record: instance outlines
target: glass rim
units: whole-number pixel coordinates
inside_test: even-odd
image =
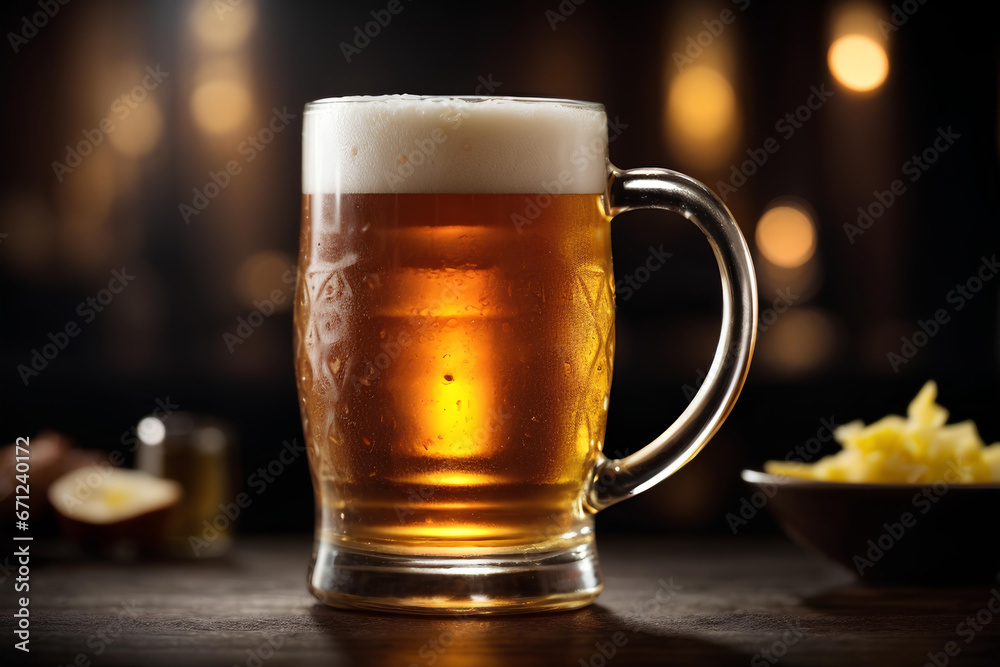
[[[390,95],[359,95],[323,98],[305,103],[304,113],[314,113],[327,111],[336,106],[347,104],[357,104],[385,102],[410,102],[419,101],[440,102],[459,101],[471,103],[479,103],[495,101],[546,105],[567,106],[577,108],[584,108],[604,112],[605,108],[602,103],[564,98],[529,97],[523,96],[489,96],[467,95],[427,95],[394,94]]]

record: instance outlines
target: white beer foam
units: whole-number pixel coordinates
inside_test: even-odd
[[[504,98],[464,98],[397,95],[393,96],[336,98],[312,103],[306,106],[303,128],[303,193],[310,194],[367,193],[603,193],[607,177],[607,122],[604,108],[596,104]]]

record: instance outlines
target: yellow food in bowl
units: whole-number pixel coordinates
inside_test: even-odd
[[[867,426],[860,420],[835,428],[834,437],[844,448],[837,454],[825,457],[814,464],[782,461],[767,461],[765,471],[770,474],[825,481],[868,483],[904,483],[923,484],[939,482],[958,483],[1000,482],[1000,442],[985,447],[973,420],[947,425],[948,411],[936,403],[937,385],[929,380],[908,407],[907,416],[889,415]]]

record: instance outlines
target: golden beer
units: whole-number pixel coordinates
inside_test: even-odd
[[[304,195],[299,280],[295,314],[297,375],[311,467],[318,492],[321,539],[400,553],[467,554],[525,547],[548,548],[588,536],[580,492],[603,444],[614,351],[614,289],[608,217],[600,194],[406,194],[326,194],[319,203]]]
[[[665,169],[615,170],[608,161],[607,115],[600,104],[554,99],[402,96],[321,99],[306,106],[303,118],[302,218],[294,319],[296,371],[301,411],[317,505],[316,534],[308,578],[310,591],[331,606],[415,613],[512,613],[581,607],[595,600],[603,586],[593,532],[593,513],[647,489],[690,460],[718,429],[742,387],[754,341],[756,303],[755,282],[746,243],[726,207],[703,184]],[[610,223],[612,216],[634,208],[663,208],[683,214],[709,236],[719,265],[723,291],[722,335],[707,380],[679,419],[650,445],[621,460],[608,460],[602,453],[609,403],[615,340]]]

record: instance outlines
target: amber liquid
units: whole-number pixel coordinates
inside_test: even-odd
[[[614,351],[614,292],[609,223],[600,195],[354,194],[303,197],[301,244],[295,313],[297,381],[323,540],[398,553],[467,554],[557,546],[576,539],[590,539],[581,493],[603,444]]]

